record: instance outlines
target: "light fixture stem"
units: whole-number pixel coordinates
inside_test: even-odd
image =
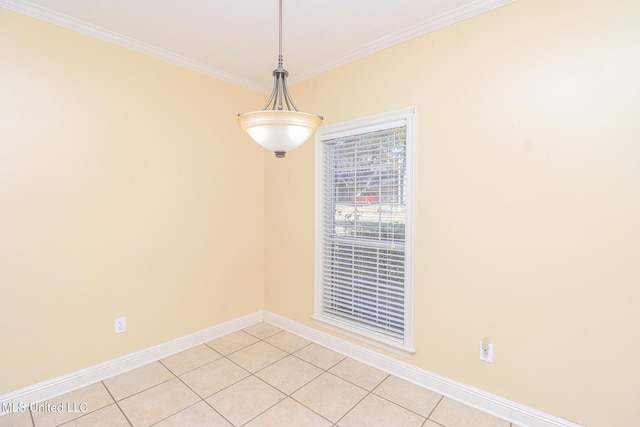
[[[282,0],[279,0],[279,64],[282,65]]]
[[[279,0],[279,46],[278,65],[272,74],[274,77],[274,83],[271,95],[264,106],[262,110],[284,110],[285,108],[290,111],[300,111],[292,99],[288,89],[287,80],[288,73],[283,66],[282,43],[282,0]],[[318,116],[322,120],[322,116]]]

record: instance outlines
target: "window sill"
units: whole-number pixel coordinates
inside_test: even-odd
[[[319,316],[313,315],[311,317],[315,322],[319,326],[378,348],[404,357],[409,358],[416,352],[415,348],[408,346],[379,337],[375,335],[364,332],[358,329],[334,320]]]

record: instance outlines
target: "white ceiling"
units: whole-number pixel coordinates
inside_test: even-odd
[[[278,0],[30,0],[0,0],[0,6],[115,43],[259,92],[269,92],[272,82],[271,71],[277,66],[278,44]],[[290,72],[289,83],[301,80],[399,43],[506,4],[516,0],[283,0],[283,48],[284,66]]]

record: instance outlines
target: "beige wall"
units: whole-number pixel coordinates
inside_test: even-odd
[[[264,308],[263,262],[264,211],[263,150],[249,140],[234,122],[236,112],[262,103],[263,96],[80,34],[0,9],[0,292],[0,394],[11,391],[173,339]],[[128,332],[114,335],[114,318],[127,316]]]
[[[416,284],[416,354],[409,363],[532,407],[589,426],[630,426],[640,419],[640,343],[640,262],[640,119],[640,4],[636,1],[522,0],[294,85],[294,98],[305,110],[325,115],[327,124],[413,105],[418,106]],[[0,393],[8,392],[175,338],[263,308],[309,325],[313,306],[313,143],[306,144],[280,160],[268,155],[244,136],[233,120],[235,113],[261,104],[261,96],[116,46],[0,9],[0,321]],[[482,336],[490,336],[495,346],[494,364],[479,362],[476,349]],[[113,318],[127,315],[128,332],[114,335]]]
[[[567,0],[523,0],[384,51],[291,87],[296,103],[306,111],[324,115],[328,124],[413,105],[418,106],[415,340],[417,352],[409,363],[551,414],[591,426],[633,426],[640,420],[640,73],[640,3],[634,0],[612,2]],[[268,156],[265,161],[265,263],[266,309],[311,326],[313,303],[313,182],[314,150],[311,142],[278,160]],[[493,365],[478,360],[478,342],[487,335],[496,347]]]

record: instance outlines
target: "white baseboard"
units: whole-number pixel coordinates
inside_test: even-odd
[[[425,370],[338,338],[334,336],[291,320],[265,310],[264,315],[264,321],[357,360],[460,402],[509,421],[519,426],[528,427],[583,427],[578,424],[559,418],[492,394]]]
[[[6,414],[1,408],[10,408],[12,404],[41,402],[103,380],[155,361],[206,342],[255,324],[263,320],[263,310],[238,318],[234,319],[182,337],[87,368],[74,372],[15,391],[0,396],[0,416]]]
[[[578,424],[556,417],[422,369],[404,362],[357,345],[329,334],[267,311],[259,311],[156,346],[133,353],[0,396],[0,416],[5,414],[1,408],[10,408],[12,404],[39,402],[61,395],[150,363],[260,322],[265,321],[323,346],[443,395],[501,418],[523,427],[583,427]]]

